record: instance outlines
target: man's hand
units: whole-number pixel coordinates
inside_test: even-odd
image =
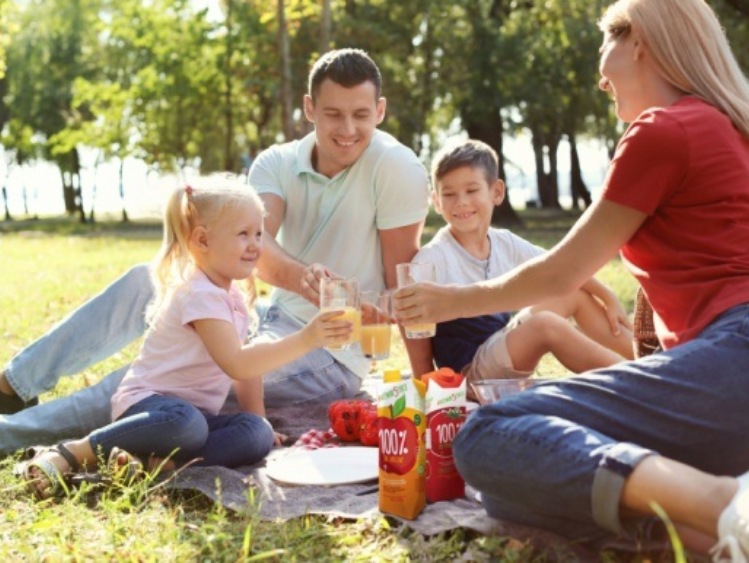
[[[331,272],[324,266],[318,263],[313,263],[304,268],[300,282],[299,294],[316,306],[320,307],[320,281],[323,279],[333,279],[338,277]]]

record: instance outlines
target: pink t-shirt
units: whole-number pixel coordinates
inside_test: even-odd
[[[685,97],[669,107],[652,109],[642,113],[630,126],[620,142],[606,180],[603,198],[639,210],[648,215],[644,223],[622,249],[622,258],[642,286],[653,308],[656,331],[662,345],[667,348],[694,338],[719,314],[738,304],[749,302],[749,141],[734,128],[728,117],[709,104],[695,97]]]
[[[242,294],[233,286],[227,291],[213,284],[204,273],[198,270],[181,286],[177,288],[161,309],[147,334],[140,353],[129,369],[112,399],[112,415],[114,421],[134,404],[147,397],[156,394],[180,398],[211,414],[217,414],[226,400],[232,381],[212,359],[190,323],[196,320],[207,319],[225,320],[233,325],[240,340],[245,342],[249,326],[249,316]]]

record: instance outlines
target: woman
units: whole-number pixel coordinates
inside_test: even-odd
[[[661,507],[678,527],[687,546],[704,551],[717,542],[714,553],[741,561],[749,552],[749,416],[749,231],[749,87],[731,52],[715,15],[703,0],[620,0],[610,7],[602,19],[601,88],[613,96],[619,118],[631,124],[618,146],[601,196],[560,243],[548,253],[500,278],[464,287],[442,287],[425,283],[398,291],[395,303],[401,323],[440,321],[515,309],[574,291],[620,250],[623,259],[642,285],[654,309],[658,335],[664,351],[644,359],[537,386],[530,391],[480,409],[464,426],[455,443],[456,462],[465,479],[481,492],[486,511],[493,516],[548,529],[578,539],[630,532],[654,516],[653,502]]]

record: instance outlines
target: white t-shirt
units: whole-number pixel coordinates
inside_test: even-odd
[[[444,226],[435,235],[429,243],[419,250],[412,262],[425,262],[435,264],[437,284],[456,284],[465,285],[497,277],[545,252],[545,249],[535,245],[505,229],[490,228],[488,232],[491,248],[488,260],[479,260],[466,251],[451,234],[448,226]]]
[[[488,235],[491,246],[489,258],[485,260],[479,260],[467,252],[452,235],[448,226],[444,226],[429,243],[418,252],[412,261],[435,263],[437,282],[441,284],[454,284],[465,285],[499,276],[511,270],[517,266],[544,252],[543,248],[538,247],[506,230],[489,228]],[[436,336],[432,339],[434,360],[439,367],[446,366],[458,371],[471,362],[477,350],[490,336],[505,327],[510,317],[510,312],[497,311],[493,314],[452,320],[438,324]]]
[[[285,201],[285,213],[277,239],[286,252],[305,264],[320,263],[338,275],[358,279],[363,289],[385,289],[384,270],[378,231],[402,227],[422,221],[426,215],[429,203],[428,177],[424,167],[413,152],[387,133],[376,131],[370,144],[355,163],[330,179],[312,169],[311,158],[316,139],[314,131],[300,140],[270,147],[258,156],[249,173],[249,182],[259,194],[275,194]],[[312,304],[298,294],[275,288],[270,299],[293,317],[305,324],[318,312]],[[334,353],[335,358],[361,377],[366,375],[370,363],[359,354],[346,350]]]
[[[232,381],[211,358],[204,345],[190,323],[196,320],[207,319],[225,320],[232,323],[241,342],[245,342],[249,327],[249,315],[241,292],[233,285],[228,292],[212,283],[202,271],[196,270],[192,276],[171,295],[163,305],[146,336],[140,353],[129,369],[112,398],[112,412],[114,421],[134,404],[147,397],[156,394],[180,398],[211,414],[218,414],[227,397]]]

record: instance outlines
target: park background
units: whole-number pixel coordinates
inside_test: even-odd
[[[89,222],[104,214],[125,218],[158,217],[165,191],[193,174],[222,170],[243,171],[257,152],[274,143],[301,137],[311,130],[300,109],[310,63],[329,48],[351,46],[366,49],[381,66],[389,111],[382,127],[413,148],[427,166],[433,153],[451,136],[470,136],[487,142],[501,154],[510,197],[495,218],[510,226],[519,219],[513,211],[527,206],[582,208],[598,193],[611,154],[623,128],[612,113],[612,103],[597,88],[598,49],[602,38],[596,24],[607,2],[598,0],[169,0],[0,0],[0,187],[0,211],[6,219],[68,213]],[[744,68],[749,67],[749,0],[710,0]]]
[[[598,18],[607,2],[592,0],[231,0],[0,0],[0,214],[0,365],[132,265],[152,258],[159,244],[158,209],[168,189],[192,175],[217,170],[243,171],[249,156],[270,145],[308,133],[300,108],[310,62],[330,47],[357,46],[369,51],[382,68],[389,113],[382,127],[413,148],[426,164],[447,137],[470,136],[485,140],[503,154],[512,207],[504,206],[500,222],[546,248],[562,238],[586,202],[584,187],[594,198],[623,125],[616,122],[608,96],[597,90]],[[311,516],[282,523],[260,521],[255,514],[235,514],[197,494],[176,495],[148,482],[101,492],[84,488],[63,499],[36,504],[12,472],[16,455],[0,460],[0,558],[9,561],[186,561],[572,561],[563,544],[542,552],[518,538],[481,536],[464,528],[427,538],[385,517],[357,521]],[[744,69],[749,68],[749,0],[711,0]],[[86,386],[134,358],[137,344],[69,379],[40,398],[46,402]],[[631,311],[634,281],[614,259],[599,274]],[[678,548],[675,556],[602,554],[600,561],[681,561]],[[374,368],[408,366],[398,333],[394,331],[395,354]],[[546,360],[539,371],[546,376],[567,375],[559,364]],[[428,217],[425,240],[440,226],[438,217]]]

